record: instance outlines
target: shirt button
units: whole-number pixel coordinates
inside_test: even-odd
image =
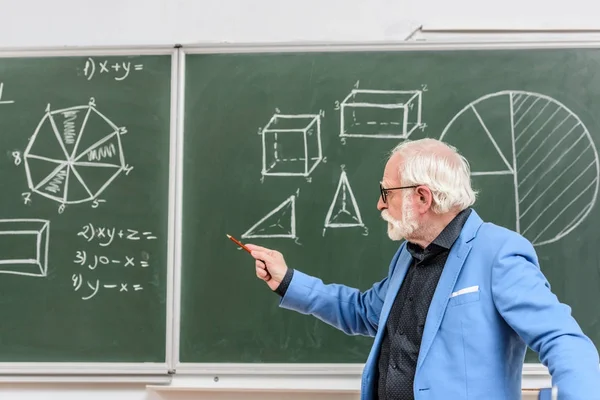
[[[413,301],[413,297],[411,295],[409,298],[409,301]]]
[[[395,364],[392,364],[392,368],[395,369],[399,368],[398,367],[397,364],[393,363]]]
[[[400,335],[404,335],[404,331],[402,329],[400,332]]]

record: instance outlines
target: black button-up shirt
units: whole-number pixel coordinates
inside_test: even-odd
[[[378,364],[377,392],[379,400],[414,400],[413,385],[416,367],[425,323],[429,307],[450,250],[460,233],[472,209],[466,209],[457,215],[445,228],[432,243],[424,249],[412,243],[407,243],[407,249],[411,254],[413,259],[393,304],[386,324]]]

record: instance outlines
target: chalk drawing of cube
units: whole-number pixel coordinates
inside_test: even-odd
[[[0,221],[0,273],[13,274],[18,275],[44,277],[47,276],[48,250],[49,244],[49,221],[40,219],[5,219]]]
[[[320,114],[304,114],[298,115],[274,114],[262,132],[262,148],[263,152],[262,167],[262,175],[273,176],[309,176],[312,172],[323,159],[322,154],[320,124]]]
[[[371,138],[382,138],[407,139],[421,124],[422,92],[417,90],[407,91],[383,90],[367,90],[355,89],[340,103],[340,137]]]

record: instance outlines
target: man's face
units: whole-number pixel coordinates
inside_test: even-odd
[[[404,239],[408,239],[418,228],[418,223],[414,209],[414,196],[413,189],[399,189],[386,191],[386,198],[384,203],[382,196],[379,197],[377,208],[381,211],[381,215],[384,220],[388,222],[388,235],[391,240],[398,241]],[[383,189],[388,188],[399,187],[403,185],[398,174],[401,159],[397,154],[390,159],[386,165],[382,181]]]

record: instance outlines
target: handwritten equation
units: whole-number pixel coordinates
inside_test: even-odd
[[[136,292],[143,290],[142,284],[133,284],[130,288],[129,286],[130,284],[126,282],[110,283],[106,284],[101,284],[99,279],[93,280],[91,281],[86,279],[86,285],[90,293],[82,297],[82,300],[88,300],[95,297],[98,293],[101,286],[103,289],[116,290],[118,289],[118,292],[129,292],[131,288],[131,290]],[[83,274],[79,273],[80,274],[72,274],[72,280],[75,293],[82,288],[84,279]]]
[[[77,236],[81,236],[89,242],[93,241],[94,239],[98,241],[100,246],[109,246],[114,240],[119,239],[136,241],[144,239],[147,240],[156,240],[157,238],[151,231],[140,231],[132,229],[118,229],[114,227],[96,227],[90,223],[83,226],[81,230],[77,234]]]
[[[73,262],[82,266],[87,264],[87,266],[90,270],[94,270],[100,265],[120,265],[124,267],[134,267],[138,266],[142,268],[149,268],[149,257],[148,253],[143,253],[144,260],[138,260],[133,256],[124,256],[124,258],[114,258],[104,255],[89,255],[89,259],[87,252],[78,250],[76,252],[76,256]]]
[[[101,75],[112,76],[116,81],[121,81],[129,77],[132,73],[143,70],[144,67],[142,63],[133,64],[129,61],[125,62],[113,62],[111,63],[106,59],[99,61],[94,60],[92,57],[88,57],[85,63],[83,70],[85,76],[89,81],[96,75]]]
[[[123,252],[106,247],[121,241],[121,248],[126,242],[137,241],[143,247],[141,240],[156,240],[157,236],[150,231],[142,231],[135,229],[122,229],[110,226],[96,226],[89,222],[77,232],[76,237],[92,248],[88,249],[79,248],[75,250],[72,261],[75,269],[71,276],[73,292],[81,294],[81,300],[89,300],[98,296],[102,293],[130,293],[143,292],[145,283],[151,281],[153,274],[149,251],[142,250],[137,254],[132,253],[131,244],[126,245],[128,249]],[[145,274],[150,274],[148,281],[141,278]]]

